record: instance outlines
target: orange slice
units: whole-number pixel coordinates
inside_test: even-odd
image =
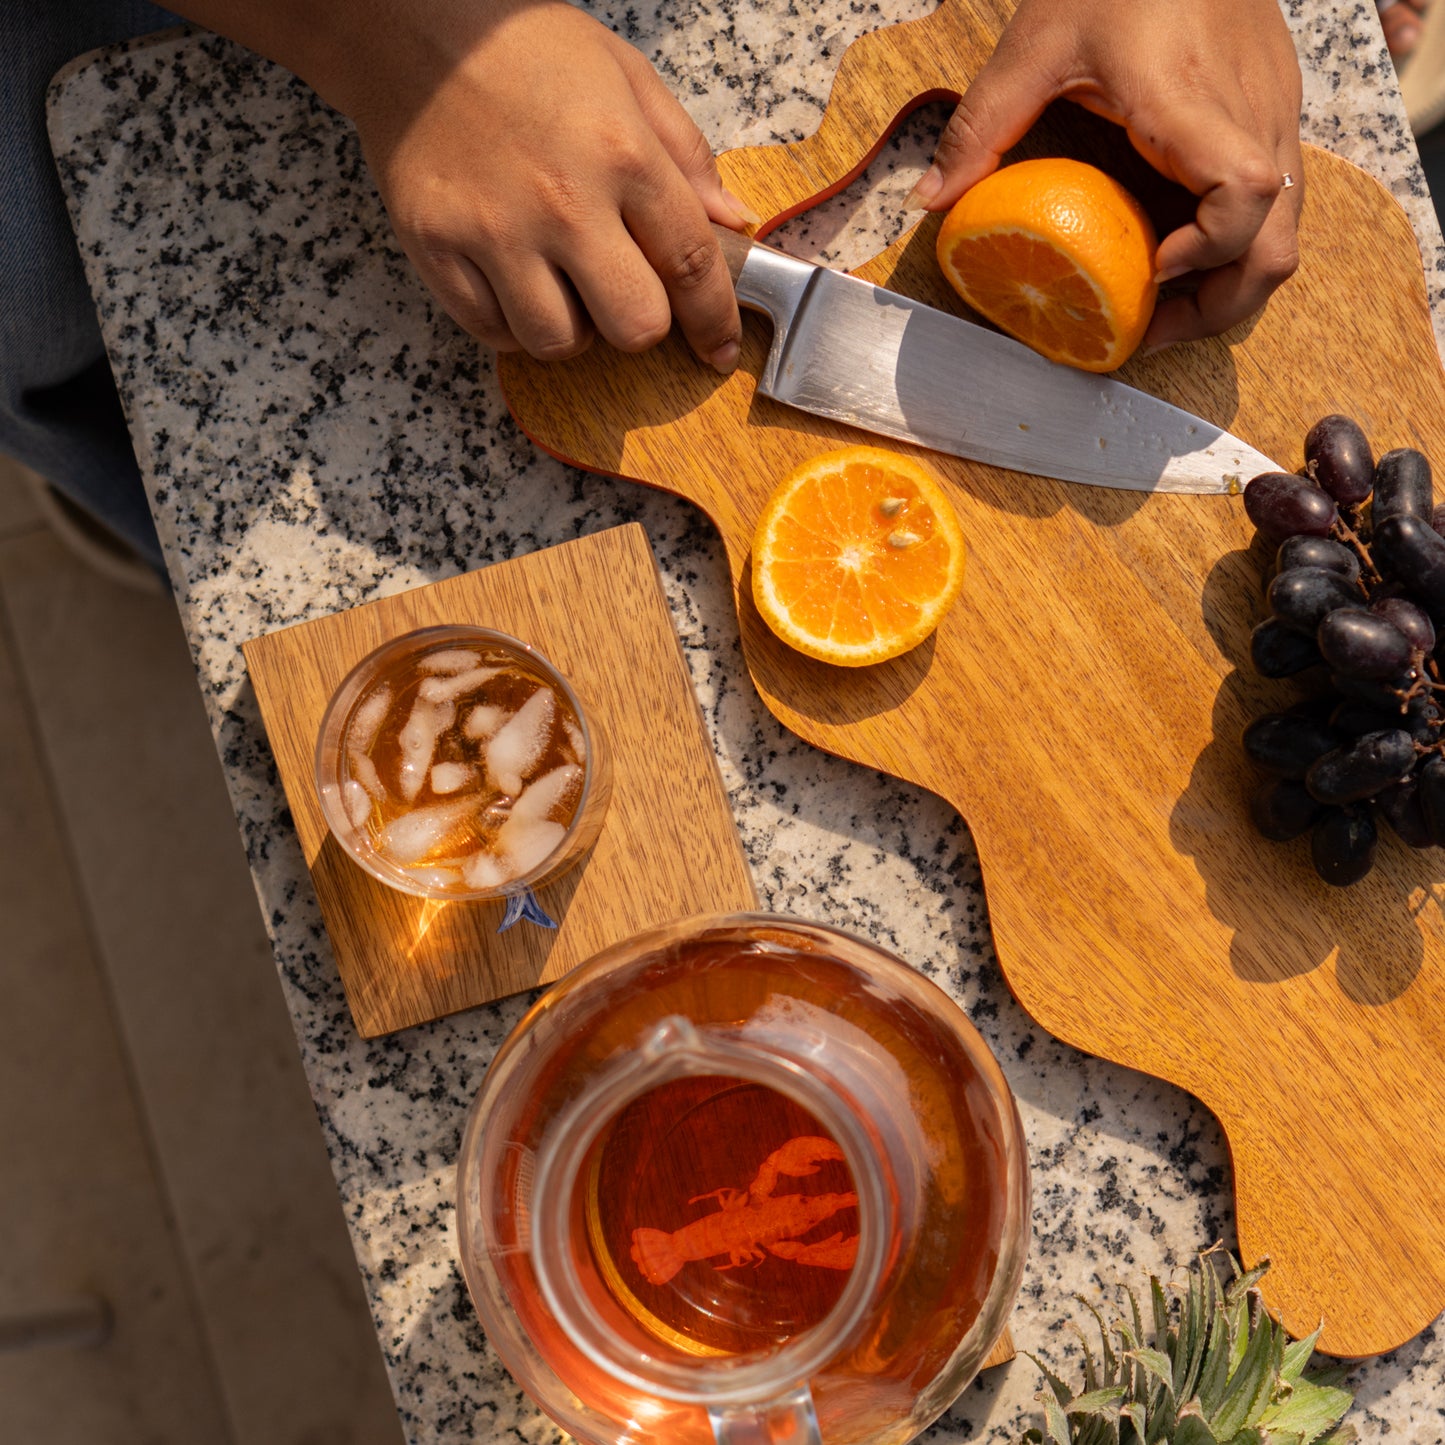
[[[851,446],[807,460],[782,481],[766,504],[755,533],[752,552],[752,589],[759,612],[781,640],[811,657],[847,667],[882,662],[912,649],[931,633],[961,591],[966,547],[956,514],[936,479],[917,461],[873,447]]]
[[[1139,201],[1109,175],[1079,161],[1047,157],[1006,166],[973,186],[951,209],[940,228],[936,254],[944,276],[969,305],[1010,334],[1052,360],[1099,373],[1117,368],[1137,349],[1154,311],[1156,235]]]

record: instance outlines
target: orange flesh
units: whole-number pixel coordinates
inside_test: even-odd
[[[948,506],[940,493],[937,502],[905,471],[870,459],[884,454],[865,448],[850,448],[834,458],[814,460],[783,485],[765,511],[755,545],[755,592],[765,619],[788,642],[827,660],[859,663],[884,659],[914,646],[935,627],[961,584],[962,542],[950,510],[947,526],[941,524],[935,505]],[[832,649],[852,649],[851,656],[830,656]]]
[[[958,274],[967,278],[967,300],[1004,329],[1047,355],[1067,355],[1080,363],[1106,361],[1115,343],[1114,331],[1094,283],[1063,253],[1050,243],[1019,232],[1000,232],[957,240],[950,256]]]

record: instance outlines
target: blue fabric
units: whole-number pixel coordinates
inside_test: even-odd
[[[65,63],[88,50],[178,23],[171,13],[140,0],[0,0],[0,301],[0,449],[28,465],[163,571],[161,552],[111,374],[46,135],[44,102],[48,82]]]

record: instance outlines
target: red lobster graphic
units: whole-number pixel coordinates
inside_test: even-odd
[[[849,1269],[856,1258],[858,1235],[844,1239],[840,1231],[822,1241],[806,1245],[797,1241],[818,1223],[857,1203],[856,1192],[773,1196],[779,1176],[800,1177],[817,1173],[820,1162],[844,1160],[838,1144],[819,1136],[796,1137],[769,1155],[747,1190],[724,1188],[691,1198],[689,1203],[717,1197],[719,1209],[673,1232],[647,1228],[634,1229],[630,1255],[650,1284],[660,1285],[671,1279],[687,1263],[726,1254],[729,1262],[717,1266],[718,1270],[763,1262],[766,1252],[801,1263],[835,1269]]]

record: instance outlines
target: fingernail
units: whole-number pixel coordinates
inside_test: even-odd
[[[761,224],[763,218],[740,198],[724,187],[722,194],[725,201],[739,219],[749,226],[757,226]]]
[[[919,180],[902,203],[902,209],[906,211],[926,209],[928,205],[941,191],[943,184],[943,172],[937,165],[933,165]]]
[[[1194,268],[1184,265],[1177,265],[1162,270],[1154,277],[1156,285],[1162,285],[1187,273]]]
[[[731,373],[737,366],[740,353],[739,342],[730,340],[717,350],[710,359],[710,364],[719,372],[725,375]]]
[[[1178,343],[1174,341],[1164,341],[1141,347],[1136,354],[1141,358],[1147,358],[1169,349]]]

